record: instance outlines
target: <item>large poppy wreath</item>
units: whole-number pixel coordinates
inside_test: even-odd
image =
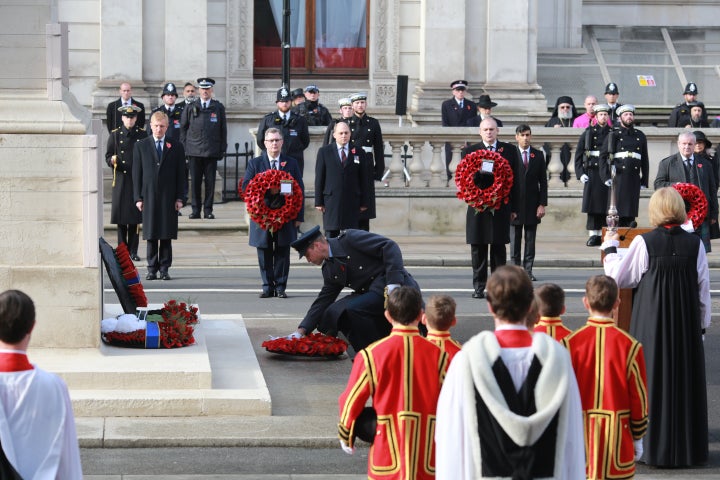
[[[487,210],[495,211],[509,202],[509,197],[513,182],[513,172],[507,160],[498,153],[490,150],[479,150],[468,154],[462,159],[456,170],[455,180],[458,190],[457,197],[479,212]],[[488,188],[480,188],[474,183],[475,175],[482,169],[484,161],[489,161],[493,163],[492,173],[487,172],[494,177],[493,183]]]
[[[277,170],[267,170],[256,175],[249,183],[243,195],[250,218],[264,230],[275,232],[282,228],[287,223],[297,218],[303,203],[303,194],[299,184],[289,173],[279,169]],[[270,189],[280,189],[281,180],[292,180],[292,195],[284,195],[284,204],[278,208],[271,208],[265,201],[266,192]]]
[[[261,346],[265,348],[268,352],[290,355],[316,357],[335,357],[344,353],[347,349],[347,343],[343,340],[339,338],[318,333],[311,333],[311,334],[298,338],[279,337],[264,341]]]
[[[672,186],[679,192],[681,196],[689,205],[690,209],[687,213],[687,218],[692,221],[692,225],[696,229],[704,222],[708,209],[708,202],[704,193],[698,186],[688,183],[677,183]]]

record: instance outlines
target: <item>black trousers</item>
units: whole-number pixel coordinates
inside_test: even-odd
[[[533,225],[512,225],[510,238],[511,240],[511,259],[514,265],[522,266],[528,272],[532,272],[535,255],[535,245],[537,228],[537,224]],[[524,255],[521,262],[521,253],[523,230],[525,231],[525,242]]]
[[[213,212],[213,207],[215,188],[215,184],[217,165],[217,159],[202,157],[188,157],[190,161],[191,189],[192,191],[191,199],[192,205],[192,213],[199,215],[202,204],[203,214],[206,216]],[[201,204],[201,195],[203,185],[205,193]]]
[[[128,224],[117,224],[118,244],[122,243],[126,244],[131,255],[137,255],[138,248],[139,244],[139,238],[138,225]]]
[[[507,255],[505,244],[471,244],[471,255],[473,274],[473,286],[476,292],[480,292],[484,291],[487,282],[488,274],[488,246],[490,253],[490,271],[492,272],[499,266],[506,265]]]
[[[149,273],[158,273],[156,272],[167,273],[172,263],[172,250],[171,239],[165,239],[163,240],[147,240],[147,267]]]
[[[282,292],[285,291],[289,273],[290,261],[290,246],[279,246],[277,243],[277,234],[272,234],[268,233],[268,248],[257,248],[258,260],[262,281],[263,283],[262,288],[264,293]]]
[[[355,351],[358,352],[374,342],[389,335],[392,328],[384,316],[384,297],[374,292],[367,292],[362,294],[352,294],[335,303],[331,308],[345,308],[337,324],[338,330],[344,334]]]
[[[358,229],[366,231],[370,231],[369,230],[370,219],[359,219],[358,224]]]
[[[586,230],[600,230],[606,225],[606,221],[607,215],[605,214],[593,214],[587,213]]]

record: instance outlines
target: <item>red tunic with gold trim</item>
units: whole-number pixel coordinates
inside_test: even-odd
[[[634,476],[635,468],[633,440],[641,439],[646,433],[648,422],[648,405],[646,371],[642,345],[626,332],[616,327],[612,319],[603,317],[590,317],[585,325],[563,340],[569,351],[578,382],[582,404],[585,430],[586,466],[587,479],[629,478]]]
[[[535,326],[533,330],[535,332],[545,333],[558,341],[560,341],[573,332],[565,326],[564,326],[560,317],[549,317],[541,316],[540,320]]]
[[[389,336],[374,343],[359,352],[355,359],[347,386],[339,399],[340,413],[339,438],[351,447],[355,422],[370,397],[377,416],[376,436],[369,452],[368,463],[368,479],[433,479],[435,471],[435,449],[434,438],[437,401],[447,368],[447,354],[441,351],[435,344],[420,336],[417,326],[395,326]]]
[[[429,328],[426,338],[439,347],[440,349],[448,354],[448,364],[457,352],[461,350],[462,345],[451,337],[450,331],[446,331],[430,330]]]

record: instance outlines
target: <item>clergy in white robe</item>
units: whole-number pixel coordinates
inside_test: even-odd
[[[436,479],[441,480],[473,480],[487,478],[548,478],[572,480],[585,478],[585,458],[581,403],[577,384],[568,353],[559,343],[543,333],[531,334],[522,323],[532,300],[532,284],[522,268],[504,265],[495,271],[488,282],[488,305],[495,318],[496,331],[480,333],[468,341],[454,358],[442,388],[437,407],[436,446]]]

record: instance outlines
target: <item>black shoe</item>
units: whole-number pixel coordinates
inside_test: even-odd
[[[476,291],[472,294],[472,298],[478,299],[482,299],[486,297],[485,296],[484,291],[480,290],[482,291]]]
[[[182,216],[182,212],[178,210],[177,213],[178,216]]]
[[[209,213],[204,216],[205,219],[215,219],[215,217],[213,213]]]
[[[288,298],[287,293],[286,295],[285,291],[278,291],[277,290],[276,295],[279,298],[284,298],[282,299]]]
[[[196,213],[191,213],[188,218],[191,219],[201,219],[200,214]]]
[[[593,235],[591,236],[590,236],[586,244],[587,246],[591,247],[595,246],[599,246],[602,244],[602,240],[600,236],[598,235]]]
[[[259,295],[259,298],[270,298],[275,296],[275,292],[273,291],[268,292],[264,291]]]
[[[139,261],[141,260],[139,256],[136,254],[131,254],[130,257],[132,261]]]
[[[161,275],[161,279],[166,281],[171,280],[172,280],[172,278],[169,274],[168,272],[162,272]]]
[[[533,274],[532,272],[527,272],[528,275],[531,281],[537,281],[537,279]]]
[[[157,274],[155,273],[148,273],[146,276],[146,280],[156,280],[157,278]]]

